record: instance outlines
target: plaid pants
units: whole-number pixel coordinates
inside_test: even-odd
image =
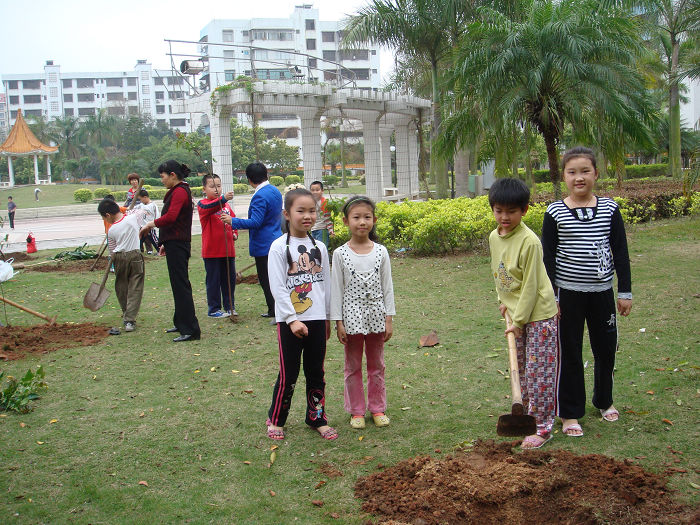
[[[537,434],[546,437],[552,430],[556,413],[557,402],[559,363],[558,324],[557,317],[525,324],[524,335],[516,340],[519,373],[523,404],[528,414],[535,417],[537,426]]]

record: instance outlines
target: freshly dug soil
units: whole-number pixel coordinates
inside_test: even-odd
[[[257,274],[253,274],[251,275],[243,276],[241,280],[239,282],[237,279],[237,284],[257,284],[259,283],[258,276]]]
[[[12,258],[14,259],[14,262],[24,262],[39,261],[36,257],[31,256],[24,252],[16,252],[14,253],[4,253],[4,260]]]
[[[470,452],[460,453],[440,459],[422,456],[409,459],[383,471],[359,479],[355,486],[355,496],[364,500],[363,511],[382,517],[381,523],[422,525],[435,524],[503,524],[558,523],[573,525],[613,523],[618,524],[682,524],[699,523],[700,512],[676,502],[671,497],[664,477],[647,471],[636,465],[600,455],[578,455],[562,450],[548,449],[514,453],[512,449],[518,442],[496,444],[492,441],[479,441]]]
[[[80,273],[93,273],[98,276],[97,283],[101,277],[100,272],[105,272],[108,258],[102,257],[97,263],[93,272],[90,272],[90,269],[94,263],[94,259],[79,260],[71,261],[52,261],[39,265],[29,267],[24,269],[25,271],[48,272]],[[157,260],[156,258],[146,256],[143,260],[147,263]]]
[[[21,359],[29,354],[40,354],[62,349],[73,347],[94,345],[106,338],[109,327],[92,323],[83,323],[77,324],[69,323],[50,326],[46,323],[41,325],[0,327],[0,359],[9,360]]]

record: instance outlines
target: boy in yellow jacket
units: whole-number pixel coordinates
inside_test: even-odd
[[[521,447],[525,449],[539,448],[551,439],[557,404],[558,360],[558,311],[552,287],[543,262],[543,252],[540,240],[522,221],[528,209],[530,191],[521,180],[504,178],[496,180],[489,191],[489,202],[498,226],[490,235],[489,240],[492,273],[494,278],[502,316],[507,310],[512,320],[512,325],[507,327],[506,332],[513,332],[516,340],[523,405],[530,415],[534,416],[537,424],[537,433],[524,439]]]

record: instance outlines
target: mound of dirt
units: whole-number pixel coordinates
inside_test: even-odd
[[[0,359],[9,360],[21,359],[29,354],[39,354],[65,348],[94,345],[106,338],[109,327],[92,323],[66,323],[51,326],[47,324],[28,326],[16,326],[0,327]]]
[[[25,267],[24,271],[49,272],[80,273],[89,273],[94,263],[94,259],[85,259],[87,260],[61,261],[48,261],[38,265]],[[98,275],[101,270],[103,273],[107,266],[107,257],[102,257],[97,263],[93,271],[98,277],[98,283],[101,276]],[[157,260],[157,258],[151,257],[144,257],[144,261],[147,263]]]
[[[514,453],[512,449],[516,442],[495,444],[492,440],[476,443],[472,451],[437,459],[421,456],[403,461],[388,469],[359,479],[355,486],[355,496],[364,500],[362,510],[383,517],[380,523],[396,525],[538,523],[589,524],[675,524],[698,523],[700,512],[678,503],[671,498],[664,477],[647,471],[636,465],[600,455],[577,455],[567,451],[550,449]]]
[[[239,281],[237,278],[236,284],[258,284],[259,282],[258,276],[257,274],[253,274],[251,275],[243,276]]]
[[[24,252],[16,252],[12,253],[5,253],[3,261],[11,258],[14,259],[14,262],[29,262],[39,260],[35,257],[33,257]]]

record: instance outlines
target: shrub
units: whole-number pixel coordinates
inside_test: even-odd
[[[150,200],[151,199],[159,200],[163,199],[168,190],[165,188],[156,188],[154,189],[149,189],[148,191]]]
[[[324,184],[326,184],[330,186],[333,186],[337,184],[340,178],[334,175],[328,175],[324,177],[323,178]]]
[[[359,175],[358,181],[360,185],[364,185],[366,184],[366,180],[365,175],[361,175],[360,177]]]
[[[89,201],[93,199],[93,193],[90,189],[86,188],[80,188],[82,189],[75,190],[73,195],[75,200],[84,203]]]
[[[297,175],[288,175],[284,180],[286,185],[295,184],[302,182],[302,178]]]
[[[234,194],[244,194],[248,193],[251,188],[249,185],[245,184],[234,184],[233,187]]]
[[[669,171],[668,164],[650,164],[646,165],[630,165],[626,166],[626,174],[625,179],[637,179],[650,177],[669,176]]]
[[[152,189],[152,186],[148,184],[144,184],[142,185],[142,189],[148,190],[147,191]]]
[[[19,380],[11,376],[7,376],[8,383],[0,389],[0,409],[5,410],[12,410],[21,413],[26,413],[31,411],[33,407],[29,403],[39,398],[39,392],[47,387],[44,381],[45,373],[43,367],[39,366],[34,374],[31,369]],[[5,372],[0,371],[0,385],[4,378]]]
[[[163,187],[162,181],[160,178],[146,177],[147,178],[143,178],[144,184],[144,185],[157,186]]]
[[[127,192],[126,190],[119,190],[117,191],[112,191],[111,193],[114,197],[115,201],[118,203],[125,201]]]
[[[283,185],[284,184],[284,180],[285,179],[280,176],[273,176],[269,177],[269,179],[270,184],[272,184],[277,187],[279,187]]]
[[[94,198],[101,199],[103,199],[106,195],[111,193],[112,191],[107,188],[101,187],[97,188],[93,191]]]

